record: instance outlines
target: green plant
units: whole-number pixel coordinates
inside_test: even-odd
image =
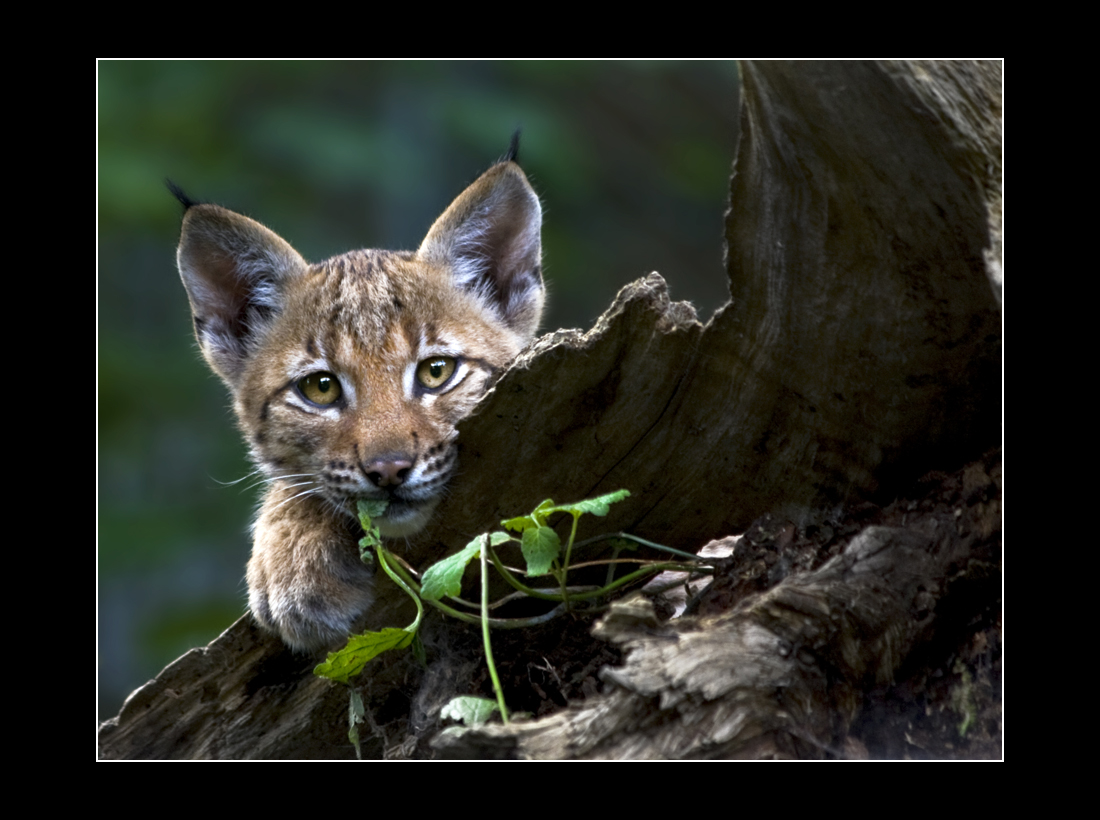
[[[606,516],[611,505],[630,496],[626,489],[566,505],[555,505],[551,499],[540,503],[530,514],[502,521],[502,526],[520,537],[501,531],[482,534],[457,553],[435,563],[416,580],[414,571],[384,547],[372,519],[385,510],[385,502],[359,502],[358,511],[365,535],[360,541],[360,555],[365,562],[377,560],[380,568],[412,598],[418,610],[414,621],[405,628],[390,628],[352,636],[345,648],[333,653],[313,671],[318,675],[345,684],[358,675],[369,661],[384,651],[418,645],[416,637],[426,602],[447,615],[481,627],[486,659],[502,720],[507,724],[509,716],[492,656],[490,630],[494,628],[521,628],[544,622],[582,603],[604,598],[624,586],[666,570],[709,571],[694,554],[682,552],[622,532],[602,535],[576,543],[577,525],[582,514]],[[556,604],[546,613],[530,618],[493,618],[490,611],[516,596],[545,600]],[[549,589],[534,588],[503,563],[496,549],[510,542],[519,543],[525,563],[524,579],[552,575],[556,586]],[[485,720],[492,711],[492,700],[463,697],[449,703],[444,715],[470,722]],[[573,564],[573,550],[610,538],[617,542],[611,558]],[[466,602],[459,597],[466,568],[476,558],[481,566],[481,594],[479,603]],[[568,577],[571,570],[606,564],[607,580],[600,586],[570,586]],[[618,557],[621,549],[633,549],[638,543],[680,557],[680,561],[657,561]],[[489,603],[489,563],[517,592],[495,603]],[[362,720],[363,706],[353,688],[349,716],[349,735],[359,752],[357,723]],[[565,545],[550,524],[551,517],[563,514],[572,515],[571,529]],[[615,568],[622,563],[638,564],[639,568],[615,579]]]

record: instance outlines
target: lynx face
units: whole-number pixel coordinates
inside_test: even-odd
[[[517,164],[505,159],[476,180],[434,224],[417,252],[356,251],[309,265],[285,241],[255,221],[217,206],[193,203],[176,190],[186,208],[178,258],[204,357],[230,387],[238,420],[256,463],[270,482],[257,522],[248,573],[251,609],[258,620],[296,649],[315,650],[344,639],[354,620],[370,605],[370,575],[357,556],[356,500],[386,499],[389,507],[376,522],[383,536],[411,536],[427,523],[456,467],[455,424],[472,410],[495,373],[503,368],[535,334],[543,302],[540,255],[541,212],[537,198]]]
[[[285,307],[256,356],[247,364],[237,396],[237,412],[257,463],[269,476],[281,478],[305,495],[317,495],[354,518],[356,499],[386,499],[390,505],[377,523],[384,536],[410,535],[423,528],[455,466],[454,428],[480,398],[490,377],[517,353],[525,340],[509,329],[474,295],[455,288],[448,269],[418,261],[413,254],[359,251],[313,266],[289,287]]]

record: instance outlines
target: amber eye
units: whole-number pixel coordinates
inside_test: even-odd
[[[341,397],[342,393],[339,381],[333,374],[326,372],[319,372],[308,375],[297,382],[297,387],[302,396],[315,405],[326,406],[333,404]]]
[[[418,364],[416,373],[417,379],[422,386],[431,389],[435,389],[444,385],[452,376],[456,368],[456,360],[451,357],[440,356],[422,361]]]

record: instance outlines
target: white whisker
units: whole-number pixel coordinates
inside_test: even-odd
[[[295,495],[283,501],[275,507],[276,510],[296,499],[319,492],[320,488],[316,487],[313,487]],[[302,485],[294,485],[297,486],[304,486]]]
[[[287,479],[300,478],[306,478],[311,481],[315,479],[312,473],[302,473],[300,474],[292,474],[271,476],[267,475],[262,476],[256,481],[249,486],[249,489],[265,485],[272,485]],[[300,484],[289,486],[302,486]]]
[[[221,486],[232,486],[240,483],[263,472],[259,469],[256,469],[235,480],[227,481],[222,481],[212,477],[210,478]]]

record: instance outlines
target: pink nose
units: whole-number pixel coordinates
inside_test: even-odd
[[[403,456],[391,456],[377,459],[364,465],[362,469],[370,481],[380,488],[401,485],[406,479],[413,465],[411,460]]]

